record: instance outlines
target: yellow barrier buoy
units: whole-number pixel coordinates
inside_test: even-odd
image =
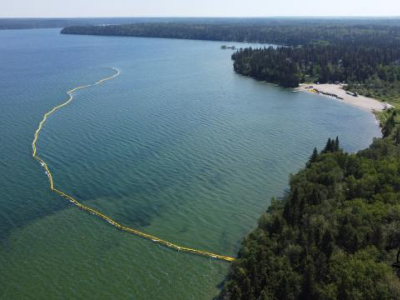
[[[32,154],[33,158],[40,162],[41,166],[44,168],[48,178],[51,190],[60,196],[66,199],[79,208],[92,214],[106,221],[113,226],[121,230],[141,237],[175,250],[181,251],[212,258],[230,262],[236,260],[232,257],[220,255],[205,251],[179,246],[170,242],[161,239],[152,235],[136,230],[132,228],[123,226],[109,217],[94,209],[82,204],[71,196],[55,188],[52,174],[46,162],[37,155],[37,149],[36,144],[40,133],[44,124],[49,116],[59,109],[69,104],[73,99],[73,93],[79,90],[87,88],[92,86],[99,85],[104,82],[112,79],[120,75],[120,71],[115,68],[110,68],[117,72],[113,75],[102,79],[92,84],[79,86],[68,91],[69,99],[61,104],[55,107],[43,115],[43,118],[40,122],[38,128],[36,129],[32,143]]]

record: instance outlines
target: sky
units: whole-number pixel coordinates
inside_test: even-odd
[[[188,0],[69,0],[65,1],[55,0],[0,0],[0,17],[153,17],[252,17],[293,16],[400,16],[400,0],[273,0],[198,0],[194,1]]]

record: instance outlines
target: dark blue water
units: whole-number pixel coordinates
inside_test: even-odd
[[[48,163],[53,173],[56,186],[92,207],[102,211],[122,223],[179,244],[232,256],[236,255],[242,237],[252,229],[261,213],[266,210],[272,196],[281,196],[287,185],[288,176],[302,167],[315,146],[322,148],[328,137],[339,136],[343,147],[350,152],[367,147],[380,132],[373,115],[334,100],[304,93],[296,93],[236,75],[233,71],[230,52],[221,50],[218,42],[133,38],[96,37],[60,35],[57,30],[28,30],[24,31],[0,31],[0,299],[210,299],[218,292],[217,285],[226,275],[229,264],[169,250],[137,237],[119,231],[100,220],[83,212],[49,191],[47,178],[42,168],[31,156],[31,144],[34,132],[44,113],[67,99],[66,91],[76,86],[90,83],[114,73],[108,67],[116,67],[122,71],[120,76],[101,85],[77,92],[73,103],[52,115],[45,124],[38,142],[38,152]]]

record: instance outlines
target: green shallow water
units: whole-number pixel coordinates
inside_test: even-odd
[[[380,132],[373,115],[334,100],[304,93],[295,93],[237,75],[233,71],[230,52],[220,50],[221,43],[213,42],[157,39],[74,36],[59,35],[57,30],[29,30],[24,31],[0,31],[0,299],[210,299],[218,293],[218,286],[227,273],[230,264],[170,250],[140,238],[117,230],[103,221],[83,212],[49,191],[47,179],[42,168],[31,156],[31,145],[34,131],[45,112],[67,99],[66,91],[78,85],[91,83],[112,73],[107,67],[115,67],[121,70],[120,76],[101,85],[77,92],[73,103],[52,115],[45,124],[38,141],[38,154],[48,162],[57,187],[88,205],[105,213],[121,223],[178,244],[235,257],[242,237],[254,227],[260,214],[267,209],[271,196],[281,196],[287,186],[288,176],[303,166],[314,146],[323,147],[327,138],[339,135],[344,149],[354,151],[367,147]]]

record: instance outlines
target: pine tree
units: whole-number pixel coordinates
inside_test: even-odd
[[[318,157],[318,151],[316,147],[315,147],[311,156],[309,160],[310,163],[316,162],[316,161]]]
[[[335,150],[334,148],[335,151],[339,151],[340,147],[339,143],[339,139],[337,135],[335,142],[335,148],[334,146]]]
[[[332,142],[331,138],[329,138],[323,151],[323,153],[333,152],[332,151]]]

